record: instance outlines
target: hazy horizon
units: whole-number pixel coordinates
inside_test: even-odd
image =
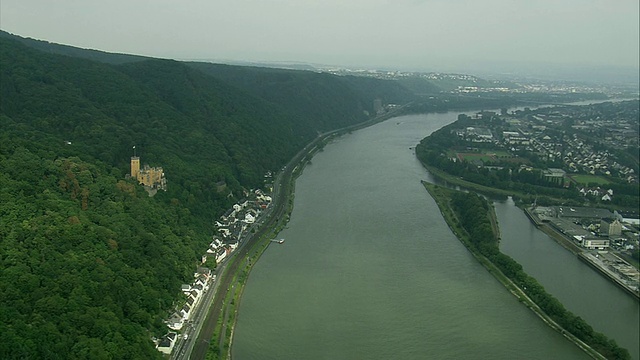
[[[597,69],[630,77],[639,72],[639,5],[637,0],[571,0],[560,2],[544,0],[533,3],[516,0],[489,0],[481,1],[459,0],[368,0],[341,1],[241,0],[232,2],[197,0],[187,2],[155,1],[126,2],[122,0],[107,2],[86,1],[74,2],[72,6],[61,6],[56,2],[41,0],[28,1],[4,0],[0,3],[0,28],[16,35],[84,48],[181,60],[210,60],[215,61],[301,63],[367,68],[421,71],[459,71],[481,73],[538,73],[581,70],[591,74]]]

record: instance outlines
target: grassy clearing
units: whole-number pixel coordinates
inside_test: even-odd
[[[495,156],[489,154],[473,153],[457,153],[457,157],[461,160],[467,161],[468,162],[472,162],[478,160],[479,160],[485,163],[488,162],[494,161],[496,160]]]
[[[487,151],[482,151],[487,154],[494,155],[495,157],[504,158],[509,158],[513,156],[509,153],[503,150],[485,150]]]
[[[571,175],[570,178],[577,183],[582,185],[586,185],[590,183],[592,184],[605,185],[610,183],[611,182],[601,176],[591,175]]]

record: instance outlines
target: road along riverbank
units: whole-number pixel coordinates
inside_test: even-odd
[[[288,221],[292,210],[296,179],[317,152],[322,150],[327,143],[337,136],[370,126],[401,114],[405,107],[403,106],[365,122],[340,129],[321,134],[293,157],[274,178],[271,209],[265,216],[262,224],[255,233],[249,234],[239,246],[232,257],[227,260],[222,268],[218,270],[218,284],[206,318],[191,352],[177,357],[179,359],[220,359],[229,358],[237,314],[237,307],[243,292],[245,283],[253,266],[271,243],[272,239],[282,230]]]
[[[232,357],[241,359],[407,358],[454,358],[483,357],[497,359],[527,358],[532,359],[584,359],[589,357],[558,333],[536,319],[536,315],[522,306],[478,263],[454,236],[420,181],[429,176],[416,159],[413,148],[420,139],[454,119],[457,113],[401,116],[336,139],[313,158],[313,162],[296,181],[295,208],[287,227],[277,236],[287,239],[283,246],[270,245],[252,270],[243,295],[233,340]]]

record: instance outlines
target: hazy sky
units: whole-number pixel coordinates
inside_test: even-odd
[[[0,28],[18,35],[87,48],[178,59],[196,59],[262,61],[293,61],[354,66],[428,70],[446,70],[455,67],[477,67],[483,64],[536,63],[625,66],[637,68],[639,61],[639,0],[187,0],[0,0]]]

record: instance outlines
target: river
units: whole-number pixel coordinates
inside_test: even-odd
[[[283,245],[271,244],[252,270],[241,301],[232,349],[233,359],[384,359],[463,358],[486,359],[584,359],[588,357],[574,345],[549,328],[505,289],[469,254],[447,227],[437,207],[419,181],[430,177],[417,160],[412,149],[424,136],[456,119],[458,112],[440,114],[416,115],[398,117],[338,138],[316,155],[297,181],[293,212],[288,227],[277,236],[287,239]]]

